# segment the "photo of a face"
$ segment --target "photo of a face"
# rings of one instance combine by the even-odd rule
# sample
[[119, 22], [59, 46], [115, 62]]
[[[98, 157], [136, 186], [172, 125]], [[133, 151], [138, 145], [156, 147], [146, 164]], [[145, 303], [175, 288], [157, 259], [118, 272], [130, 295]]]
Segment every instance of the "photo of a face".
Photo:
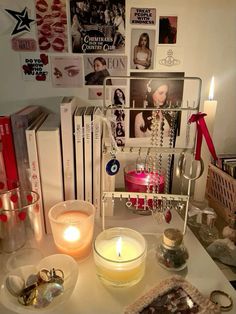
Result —
[[154, 105], [154, 106], [158, 107], [162, 107], [164, 104], [167, 98], [167, 96], [169, 88], [167, 84], [162, 84], [164, 85], [160, 85], [155, 91], [152, 96], [153, 101]]

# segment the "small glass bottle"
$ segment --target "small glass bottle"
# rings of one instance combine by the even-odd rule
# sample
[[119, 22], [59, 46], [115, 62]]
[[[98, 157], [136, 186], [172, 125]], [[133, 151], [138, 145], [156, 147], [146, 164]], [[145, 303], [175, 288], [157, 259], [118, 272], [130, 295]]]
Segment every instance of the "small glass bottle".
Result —
[[215, 226], [215, 222], [217, 217], [215, 213], [214, 212], [212, 213], [208, 213], [207, 216], [207, 224], [202, 224], [199, 230], [199, 235], [205, 245], [209, 245], [219, 238], [219, 233], [216, 227]]
[[187, 260], [189, 256], [186, 248], [183, 243], [183, 235], [180, 230], [171, 228], [164, 230], [162, 241], [161, 244], [158, 245], [156, 254], [157, 258], [158, 261], [161, 266], [168, 270], [175, 271], [179, 271], [183, 269], [187, 266]]

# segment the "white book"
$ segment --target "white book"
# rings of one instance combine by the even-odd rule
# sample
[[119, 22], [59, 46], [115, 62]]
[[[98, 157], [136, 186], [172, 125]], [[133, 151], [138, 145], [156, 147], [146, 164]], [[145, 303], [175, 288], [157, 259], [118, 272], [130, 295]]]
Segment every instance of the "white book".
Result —
[[96, 216], [100, 218], [101, 212], [101, 167], [102, 159], [101, 161], [102, 143], [102, 126], [100, 117], [99, 113], [101, 109], [99, 107], [95, 107], [93, 115], [93, 203], [96, 209]]
[[56, 114], [51, 113], [47, 117], [36, 133], [37, 142], [38, 148], [38, 154], [41, 179], [42, 192], [46, 226], [46, 232], [51, 234], [51, 229], [48, 217], [48, 213], [51, 207], [57, 203], [64, 200], [63, 182], [62, 163], [61, 145], [60, 124], [60, 116]]
[[93, 201], [93, 188], [92, 177], [93, 173], [92, 152], [92, 146], [93, 142], [92, 135], [92, 125], [93, 113], [94, 107], [90, 106], [92, 107], [87, 107], [84, 113], [84, 145], [85, 175], [85, 200], [92, 203]]
[[76, 180], [76, 191], [77, 199], [84, 200], [85, 198], [85, 190], [84, 169], [84, 126], [83, 115], [86, 108], [87, 107], [80, 107], [78, 106], [75, 112], [74, 117], [75, 139], [75, 158]]
[[75, 183], [75, 172], [74, 137], [74, 128], [73, 117], [78, 101], [77, 97], [64, 97], [60, 106], [61, 128], [62, 144], [63, 166], [64, 186], [65, 200], [71, 200], [76, 198]]
[[36, 132], [46, 118], [48, 114], [43, 112], [35, 121], [31, 126], [27, 128], [25, 132], [26, 134], [27, 147], [28, 155], [30, 170], [30, 178], [32, 190], [38, 193], [39, 197], [39, 207], [40, 205], [39, 215], [34, 215], [33, 223], [35, 227], [35, 235], [37, 240], [41, 240], [46, 232], [45, 220], [43, 204], [42, 195], [41, 179], [40, 174], [38, 155], [37, 141], [36, 136]]

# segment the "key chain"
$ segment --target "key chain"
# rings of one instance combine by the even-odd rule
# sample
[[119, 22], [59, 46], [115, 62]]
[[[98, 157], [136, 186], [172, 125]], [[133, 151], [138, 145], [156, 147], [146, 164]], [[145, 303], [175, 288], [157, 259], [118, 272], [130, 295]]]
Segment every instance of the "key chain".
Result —
[[115, 151], [114, 153], [114, 149], [113, 147], [113, 152], [111, 151], [110, 153], [112, 158], [106, 165], [106, 171], [108, 175], [112, 176], [117, 174], [120, 168], [120, 163], [116, 158]]

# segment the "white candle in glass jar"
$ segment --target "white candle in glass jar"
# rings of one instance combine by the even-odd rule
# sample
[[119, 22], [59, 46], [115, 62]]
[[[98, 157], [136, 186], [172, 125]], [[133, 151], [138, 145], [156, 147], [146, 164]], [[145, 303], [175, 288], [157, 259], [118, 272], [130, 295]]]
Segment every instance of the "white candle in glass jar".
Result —
[[75, 200], [73, 201], [67, 201], [59, 203], [52, 207], [49, 212], [49, 219], [51, 224], [54, 241], [59, 250], [64, 253], [82, 259], [88, 256], [91, 250], [93, 234], [94, 224], [94, 218], [95, 208], [91, 203], [79, 200]]
[[100, 279], [107, 284], [117, 286], [131, 286], [140, 281], [143, 276], [145, 271], [146, 250], [146, 242], [141, 234], [134, 230], [126, 228], [112, 228], [106, 230], [99, 234], [94, 243], [94, 259], [97, 271], [97, 274]]

